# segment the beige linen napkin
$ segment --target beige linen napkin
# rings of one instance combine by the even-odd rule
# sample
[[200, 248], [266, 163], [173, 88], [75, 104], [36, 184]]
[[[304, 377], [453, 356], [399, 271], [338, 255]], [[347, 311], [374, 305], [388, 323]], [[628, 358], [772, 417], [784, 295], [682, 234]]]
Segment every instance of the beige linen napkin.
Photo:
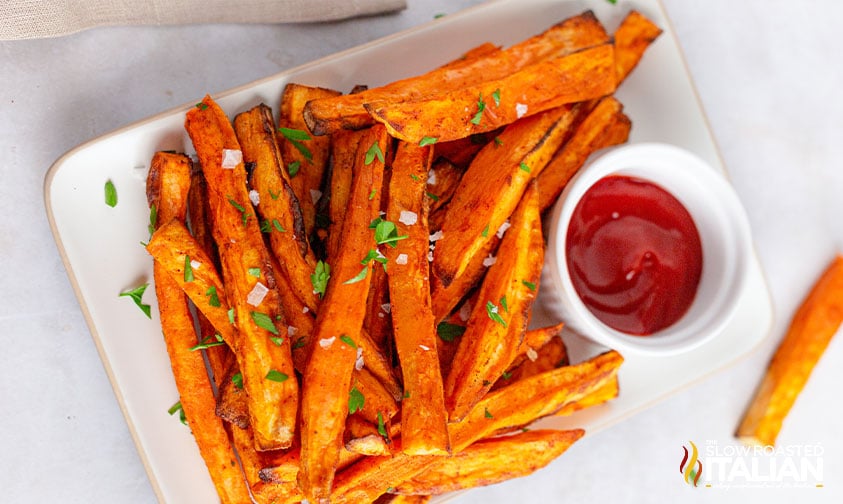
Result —
[[0, 0], [0, 40], [25, 39], [61, 36], [97, 26], [145, 24], [231, 23], [270, 23], [327, 21], [399, 10], [406, 7], [406, 0], [127, 0]]

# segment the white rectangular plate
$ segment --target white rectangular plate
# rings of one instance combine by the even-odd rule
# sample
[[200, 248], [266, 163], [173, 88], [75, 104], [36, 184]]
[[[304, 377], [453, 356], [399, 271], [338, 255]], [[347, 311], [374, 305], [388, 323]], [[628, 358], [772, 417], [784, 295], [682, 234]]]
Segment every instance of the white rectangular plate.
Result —
[[[214, 490], [189, 430], [167, 414], [167, 409], [178, 399], [162, 338], [152, 287], [144, 298], [152, 305], [153, 319], [149, 320], [126, 298], [118, 298], [118, 293], [152, 279], [152, 261], [138, 242], [148, 240], [148, 209], [145, 196], [145, 171], [155, 150], [192, 151], [183, 129], [184, 114], [191, 104], [137, 123], [79, 146], [54, 163], [45, 180], [46, 207], [55, 239], [117, 397], [160, 501], [171, 503], [216, 501]], [[666, 16], [657, 0], [625, 1], [620, 7], [601, 2], [546, 0], [513, 0], [489, 3], [215, 96], [230, 116], [261, 102], [276, 106], [285, 83], [292, 81], [347, 91], [356, 84], [376, 85], [427, 71], [488, 40], [506, 46], [548, 28], [553, 23], [592, 7], [611, 32], [630, 8], [636, 8], [666, 30], [645, 55], [641, 63], [617, 93], [633, 123], [630, 141], [662, 141], [689, 149], [723, 171], [722, 164]], [[681, 356], [666, 358], [629, 357], [620, 372], [622, 393], [616, 401], [561, 419], [544, 420], [544, 425], [584, 427], [591, 432], [623, 419], [747, 355], [766, 335], [771, 327], [772, 311], [768, 291], [757, 260], [751, 263], [750, 285], [741, 301], [734, 322], [707, 344]], [[575, 360], [595, 353], [599, 348], [571, 335], [568, 339]], [[106, 181], [113, 180], [121, 199], [115, 209], [104, 205], [103, 188]], [[543, 321], [543, 314], [537, 308], [536, 321]]]

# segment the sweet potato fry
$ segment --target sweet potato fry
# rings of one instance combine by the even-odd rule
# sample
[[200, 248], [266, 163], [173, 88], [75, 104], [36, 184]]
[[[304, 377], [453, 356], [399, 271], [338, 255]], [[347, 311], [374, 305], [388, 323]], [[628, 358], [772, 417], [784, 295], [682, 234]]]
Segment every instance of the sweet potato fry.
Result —
[[[561, 107], [522, 119], [506, 128], [500, 135], [501, 145], [489, 144], [478, 154], [464, 175], [450, 203], [442, 229], [443, 237], [437, 242], [432, 269], [435, 277], [446, 288], [458, 277], [466, 273], [469, 263], [477, 264], [476, 256], [495, 237], [496, 233], [512, 213], [520, 200], [529, 182], [540, 173], [558, 147], [562, 144], [574, 115], [569, 107]], [[465, 295], [466, 291], [452, 296], [458, 300]], [[467, 273], [470, 278], [477, 274], [476, 269]], [[434, 303], [436, 296], [436, 287], [434, 283]]]
[[[432, 166], [428, 175], [426, 192], [430, 201], [429, 218], [429, 226], [432, 231], [436, 231], [441, 229], [445, 214], [445, 207], [452, 197], [462, 177], [464, 170], [456, 167], [455, 165], [445, 158], [441, 158], [432, 164]], [[441, 216], [435, 223], [433, 220], [437, 210]]]
[[437, 142], [434, 147], [434, 159], [437, 161], [444, 159], [458, 167], [464, 171], [468, 166], [474, 157], [484, 146], [493, 141], [498, 136], [502, 129], [498, 129], [487, 132], [471, 135], [467, 137], [445, 142]]
[[[220, 275], [214, 268], [213, 260], [206, 254], [205, 250], [190, 234], [184, 224], [176, 218], [166, 223], [162, 223], [153, 235], [146, 248], [159, 266], [163, 268], [188, 296], [197, 308], [211, 323], [216, 331], [233, 350], [237, 352], [237, 329], [231, 324], [228, 314], [230, 308]], [[188, 283], [184, 264], [194, 262], [198, 267], [191, 266], [191, 279]]]
[[299, 201], [304, 222], [305, 236], [310, 236], [314, 228], [316, 211], [314, 195], [321, 190], [325, 170], [329, 155], [331, 137], [311, 137], [307, 134], [307, 128], [302, 115], [306, 103], [311, 100], [339, 96], [340, 91], [292, 83], [288, 83], [282, 94], [278, 120], [277, 143], [281, 150], [281, 157], [287, 164], [282, 167], [289, 176], [290, 185]]
[[555, 154], [538, 176], [540, 206], [543, 212], [553, 205], [568, 182], [582, 166], [590, 155], [600, 149], [626, 142], [631, 128], [631, 121], [622, 113], [623, 105], [613, 97], [606, 97], [595, 104], [590, 111], [585, 112], [585, 104], [580, 104], [576, 109], [575, 114], [583, 114], [584, 118], [575, 128], [570, 138]]
[[[312, 101], [307, 104], [304, 111], [304, 118], [314, 135], [323, 135], [346, 129], [359, 129], [375, 123], [362, 106], [366, 103], [380, 102], [398, 103], [411, 99], [416, 99], [436, 93], [452, 91], [476, 85], [484, 81], [500, 79], [539, 61], [603, 43], [608, 42], [608, 34], [590, 11], [560, 22], [542, 33], [502, 51], [492, 51], [486, 56], [457, 61], [423, 75], [397, 81], [387, 85], [351, 95]], [[476, 100], [477, 92], [471, 97]]]
[[565, 431], [543, 430], [530, 431], [508, 436], [481, 440], [450, 457], [445, 457], [434, 460], [422, 472], [406, 480], [391, 491], [392, 493], [414, 495], [422, 494], [436, 495], [459, 490], [498, 483], [510, 479], [528, 475], [544, 467], [567, 450], [570, 446], [584, 435], [584, 430], [579, 429]]
[[[258, 449], [265, 450], [286, 447], [291, 444], [295, 432], [298, 407], [298, 380], [287, 378], [295, 377], [288, 338], [272, 339], [280, 334], [278, 328], [286, 326], [279, 308], [279, 300], [269, 256], [252, 209], [246, 186], [246, 175], [244, 166], [235, 153], [240, 150], [234, 131], [225, 114], [210, 97], [206, 96], [198, 106], [187, 112], [185, 125], [201, 163], [209, 191], [209, 203], [214, 224], [214, 237], [219, 249], [222, 269], [230, 304], [234, 309], [238, 338], [234, 347], [249, 402], [250, 422]], [[264, 291], [263, 299], [259, 301], [250, 294]], [[254, 270], [261, 272], [256, 277]]]
[[351, 452], [369, 456], [380, 456], [389, 455], [391, 451], [389, 438], [382, 435], [378, 430], [377, 426], [355, 415], [350, 415], [346, 422], [346, 428], [344, 434], [344, 445], [347, 450]]
[[[207, 465], [212, 481], [223, 503], [240, 503], [249, 498], [248, 491], [222, 421], [215, 414], [215, 400], [212, 386], [201, 352], [190, 350], [197, 342], [196, 332], [186, 296], [164, 268], [156, 263], [153, 270], [162, 328], [181, 405], [188, 421], [193, 427], [193, 434], [201, 455]], [[147, 183], [150, 205], [155, 205], [161, 223], [172, 220], [184, 221], [187, 209], [187, 199], [190, 183], [190, 160], [185, 156], [158, 152], [153, 158]]]
[[535, 349], [531, 347], [527, 350], [524, 358], [519, 361], [517, 365], [513, 365], [500, 376], [491, 390], [496, 390], [504, 386], [513, 381], [517, 381], [547, 371], [564, 366], [569, 364], [566, 346], [560, 337], [554, 337], [542, 346]]
[[615, 61], [618, 83], [622, 82], [637, 65], [647, 48], [655, 41], [662, 32], [660, 28], [634, 9], [624, 19], [614, 33], [613, 38], [615, 46]]
[[[301, 467], [298, 477], [299, 485], [307, 499], [314, 502], [329, 498], [342, 442], [342, 433], [349, 408], [349, 389], [357, 355], [355, 339], [359, 340], [359, 335], [365, 313], [365, 302], [371, 277], [361, 267], [361, 262], [376, 245], [369, 225], [378, 215], [379, 201], [368, 198], [372, 191], [380, 193], [384, 166], [381, 160], [387, 148], [388, 136], [383, 128], [374, 127], [360, 140], [355, 157], [355, 172], [339, 250], [333, 266], [325, 297], [320, 306], [313, 335], [312, 351], [303, 379], [301, 449]], [[375, 154], [380, 151], [381, 159]]]
[[375, 501], [374, 504], [426, 504], [430, 502], [431, 496], [429, 495], [406, 495], [384, 494]]
[[600, 388], [615, 377], [623, 359], [616, 351], [608, 351], [576, 365], [566, 366], [512, 383], [496, 391], [490, 393], [480, 400], [461, 422], [448, 424], [453, 453], [461, 451], [477, 440], [484, 438], [503, 429], [525, 426], [540, 418], [554, 413], [569, 403], [580, 400], [593, 391]]
[[376, 347], [383, 355], [388, 355], [390, 351], [392, 328], [392, 323], [391, 319], [388, 282], [385, 269], [376, 267], [371, 270], [372, 280], [367, 300], [366, 314], [363, 327]]
[[327, 259], [330, 264], [338, 252], [344, 217], [346, 212], [352, 181], [352, 169], [354, 162], [354, 156], [361, 138], [366, 133], [362, 131], [340, 131], [333, 135], [329, 165], [330, 178], [329, 183], [329, 218], [330, 222], [327, 246]]
[[735, 435], [744, 442], [761, 445], [774, 445], [783, 422], [808, 380], [813, 369], [843, 321], [843, 255], [838, 255], [831, 263], [815, 284], [794, 316], [788, 330], [773, 356], [766, 373]]
[[283, 173], [283, 159], [275, 140], [275, 126], [270, 108], [262, 104], [235, 116], [234, 129], [243, 153], [244, 162], [254, 164], [249, 184], [258, 195], [256, 209], [261, 218], [261, 231], [269, 235], [270, 248], [281, 268], [276, 274], [285, 276], [296, 294], [310, 309], [315, 311], [318, 304], [309, 276], [315, 271], [316, 259], [307, 241], [308, 233], [302, 219], [300, 203]]
[[437, 338], [430, 298], [428, 253], [429, 237], [425, 199], [426, 176], [429, 169], [432, 152], [430, 148], [399, 142], [392, 168], [389, 203], [386, 213], [387, 220], [395, 223], [398, 235], [408, 238], [384, 250], [389, 261], [388, 276], [395, 343], [403, 375], [405, 395], [402, 404], [402, 447], [405, 453], [412, 455], [445, 455], [449, 450], [446, 413], [443, 396], [443, 381], [436, 352]]
[[478, 294], [478, 301], [473, 307], [465, 333], [462, 337], [445, 383], [445, 402], [452, 422], [461, 420], [510, 365], [515, 356], [529, 321], [528, 316], [535, 294], [535, 286], [539, 279], [544, 255], [544, 245], [541, 230], [537, 188], [534, 182], [528, 188], [520, 204], [513, 214], [511, 226], [502, 239], [495, 263], [491, 265]]
[[616, 86], [613, 45], [604, 44], [532, 65], [505, 77], [456, 90], [436, 93], [417, 100], [398, 103], [381, 101], [365, 103], [365, 108], [377, 121], [385, 125], [392, 136], [416, 144], [426, 137], [435, 138], [439, 141], [448, 141], [492, 130], [514, 122], [523, 116], [535, 114], [568, 104], [593, 99], [612, 93]]
[[577, 411], [605, 403], [617, 397], [619, 393], [619, 381], [617, 376], [614, 376], [604, 384], [578, 400], [570, 402], [553, 414], [557, 416], [565, 416], [570, 415]]
[[246, 429], [249, 425], [248, 407], [246, 394], [242, 385], [242, 374], [234, 361], [223, 377], [218, 387], [218, 395], [217, 404], [215, 409], [217, 416], [241, 429]]

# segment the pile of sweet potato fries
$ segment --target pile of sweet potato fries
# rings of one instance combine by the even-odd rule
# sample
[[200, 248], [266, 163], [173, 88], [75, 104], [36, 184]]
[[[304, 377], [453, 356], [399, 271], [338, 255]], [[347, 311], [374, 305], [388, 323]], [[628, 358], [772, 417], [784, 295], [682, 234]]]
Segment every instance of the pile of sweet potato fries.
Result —
[[587, 11], [506, 49], [486, 43], [430, 73], [351, 94], [289, 83], [282, 94], [277, 122], [265, 104], [229, 118], [209, 96], [187, 112], [185, 124], [199, 163], [182, 154], [159, 152], [153, 157], [147, 185], [148, 201], [157, 216], [149, 245], [162, 326], [183, 410], [222, 502], [367, 502], [433, 495], [525, 475], [549, 463], [583, 435], [583, 431], [526, 430], [526, 426], [543, 417], [568, 413], [615, 398], [621, 357], [614, 350], [571, 365], [557, 327], [528, 329], [544, 256], [541, 216], [592, 151], [626, 141], [631, 123], [612, 94], [662, 31], [638, 12], [631, 12], [612, 35]]

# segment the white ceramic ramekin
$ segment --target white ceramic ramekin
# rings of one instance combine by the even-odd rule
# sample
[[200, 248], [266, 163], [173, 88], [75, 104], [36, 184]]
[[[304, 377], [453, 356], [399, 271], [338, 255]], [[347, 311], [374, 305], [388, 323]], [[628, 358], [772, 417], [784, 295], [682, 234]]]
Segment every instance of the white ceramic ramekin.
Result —
[[[548, 224], [548, 245], [542, 277], [542, 296], [546, 310], [561, 318], [570, 328], [584, 336], [621, 352], [664, 355], [686, 351], [701, 344], [718, 334], [732, 317], [746, 284], [747, 270], [752, 248], [748, 219], [733, 189], [721, 173], [698, 157], [683, 149], [671, 145], [655, 143], [642, 143], [622, 146], [606, 152], [587, 164], [569, 183], [552, 210]], [[639, 336], [622, 333], [606, 325], [590, 312], [574, 289], [568, 270], [565, 254], [568, 225], [575, 208], [586, 191], [600, 179], [613, 175], [635, 177], [658, 185], [673, 195], [688, 211], [695, 223], [700, 236], [703, 257], [702, 272], [696, 295], [687, 312], [675, 323], [651, 335]]]

